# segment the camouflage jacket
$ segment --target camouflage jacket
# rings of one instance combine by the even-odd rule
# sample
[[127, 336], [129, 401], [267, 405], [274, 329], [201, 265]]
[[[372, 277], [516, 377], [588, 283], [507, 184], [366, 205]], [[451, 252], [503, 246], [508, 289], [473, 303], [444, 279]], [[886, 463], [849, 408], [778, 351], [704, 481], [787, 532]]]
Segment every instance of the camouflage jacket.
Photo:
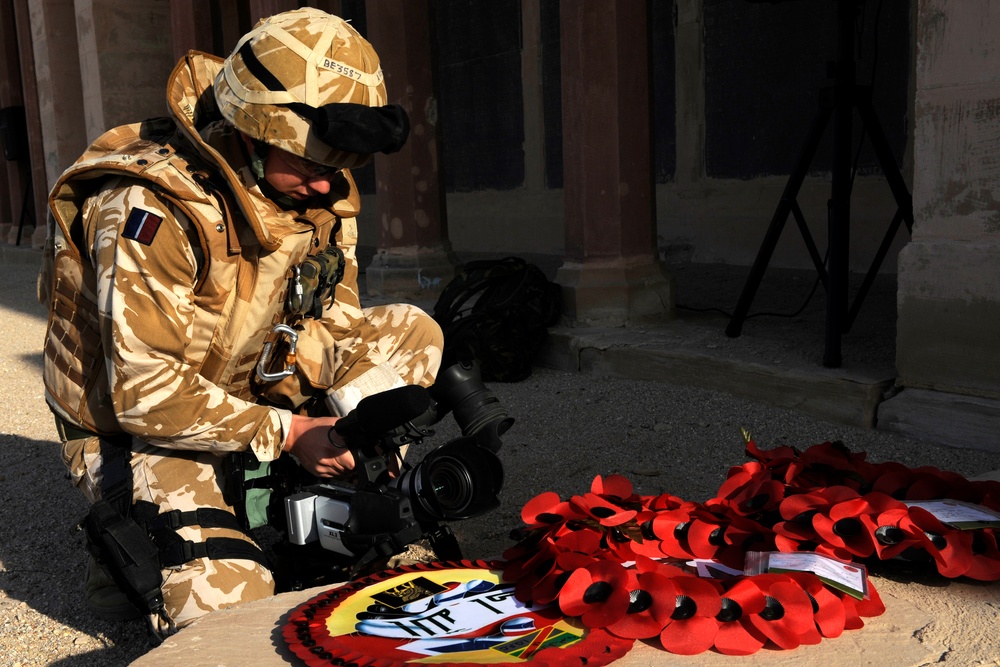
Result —
[[347, 257], [345, 274], [335, 293], [336, 306], [308, 326], [322, 329], [321, 341], [338, 340], [334, 359], [339, 383], [366, 372], [365, 322], [357, 293], [356, 229], [359, 195], [348, 171], [333, 183], [328, 204], [321, 208], [284, 212], [262, 196], [242, 154], [239, 135], [218, 117], [210, 87], [222, 60], [192, 51], [178, 64], [170, 78], [167, 96], [171, 117], [116, 128], [100, 136], [60, 178], [50, 194], [50, 283], [44, 288], [51, 308], [46, 338], [44, 376], [47, 402], [59, 418], [77, 427], [102, 434], [127, 433], [156, 446], [181, 449], [235, 451], [249, 448], [263, 461], [279, 455], [292, 414], [256, 398], [266, 389], [255, 382], [254, 369], [275, 324], [288, 321], [284, 305], [291, 268], [334, 241]]

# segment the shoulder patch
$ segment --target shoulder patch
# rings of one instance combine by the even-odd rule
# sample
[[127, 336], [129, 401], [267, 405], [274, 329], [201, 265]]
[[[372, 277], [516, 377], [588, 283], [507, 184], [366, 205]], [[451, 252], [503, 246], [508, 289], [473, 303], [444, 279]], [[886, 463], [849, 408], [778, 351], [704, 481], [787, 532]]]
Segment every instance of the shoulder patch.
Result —
[[137, 241], [146, 245], [151, 245], [154, 237], [163, 218], [160, 216], [140, 208], [132, 208], [126, 221], [123, 232], [123, 236], [128, 239]]

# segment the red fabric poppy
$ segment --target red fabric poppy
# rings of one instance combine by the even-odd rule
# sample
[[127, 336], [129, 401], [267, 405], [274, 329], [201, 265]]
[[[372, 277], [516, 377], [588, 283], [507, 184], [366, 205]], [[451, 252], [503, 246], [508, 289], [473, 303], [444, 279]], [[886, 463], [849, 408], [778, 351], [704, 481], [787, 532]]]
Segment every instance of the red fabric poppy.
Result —
[[587, 527], [557, 537], [553, 542], [553, 546], [556, 552], [561, 555], [565, 553], [575, 553], [597, 557], [602, 548], [603, 531]]
[[975, 497], [975, 503], [996, 511], [1000, 511], [1000, 481], [994, 480], [972, 480]]
[[709, 512], [698, 512], [692, 516], [686, 532], [686, 539], [689, 550], [696, 558], [705, 559], [713, 559], [718, 551], [725, 545], [724, 534], [729, 522], [725, 518]]
[[[790, 446], [780, 446], [767, 450], [760, 449], [753, 439], [747, 441], [745, 451], [750, 457], [763, 463], [773, 471], [779, 470], [783, 472], [790, 462], [799, 456], [798, 450]], [[776, 477], [781, 476], [776, 474]]]
[[972, 550], [973, 554], [972, 563], [964, 575], [973, 579], [984, 581], [995, 581], [1000, 579], [1000, 555], [995, 529], [983, 529], [972, 532]]
[[962, 576], [971, 568], [973, 560], [972, 549], [972, 536], [969, 531], [961, 531], [945, 525], [925, 509], [918, 507], [910, 507], [908, 516], [916, 528], [909, 528], [917, 537], [922, 549], [934, 559], [938, 572], [943, 576], [951, 578]]
[[859, 600], [850, 596], [843, 596], [842, 601], [845, 612], [845, 629], [852, 630], [863, 628], [864, 624], [862, 617], [872, 617], [882, 615], [885, 611], [885, 607], [872, 581], [868, 581], [868, 598]]
[[863, 518], [866, 529], [874, 535], [876, 554], [880, 560], [889, 560], [902, 554], [909, 549], [915, 548], [920, 546], [918, 535], [909, 530], [914, 525], [909, 519], [909, 510], [904, 504], [900, 503], [901, 507], [894, 507], [886, 510], [873, 517], [867, 517]]
[[537, 571], [544, 571], [555, 560], [556, 552], [553, 536], [537, 530], [503, 552], [503, 557], [505, 561], [504, 572], [504, 578], [508, 581], [518, 581]]
[[686, 538], [686, 531], [689, 526], [692, 514], [699, 509], [697, 505], [689, 502], [686, 506], [672, 510], [658, 512], [652, 521], [651, 529], [653, 533], [660, 541], [660, 551], [664, 556], [676, 558], [692, 558], [693, 554], [688, 546]]
[[852, 453], [839, 443], [824, 442], [800, 452], [791, 446], [765, 451], [748, 439], [747, 454], [755, 460], [731, 469], [715, 497], [701, 505], [671, 495], [637, 496], [629, 480], [619, 474], [594, 478], [589, 492], [562, 501], [554, 492], [535, 496], [521, 511], [526, 527], [520, 542], [506, 552], [505, 579], [516, 582], [516, 596], [538, 602], [557, 601], [563, 612], [591, 628], [605, 628], [625, 639], [658, 637], [666, 650], [679, 654], [696, 654], [713, 647], [726, 655], [749, 655], [769, 643], [786, 649], [839, 636], [844, 630], [864, 627], [862, 618], [884, 613], [885, 607], [870, 581], [868, 599], [859, 600], [829, 588], [811, 573], [762, 574], [722, 583], [700, 578], [664, 559], [709, 558], [739, 570], [748, 551], [815, 551], [844, 560], [920, 555], [932, 561], [943, 576], [1000, 580], [1000, 546], [995, 529], [961, 531], [946, 525], [922, 508], [908, 506], [899, 499], [956, 498], [1000, 509], [1000, 482], [970, 482], [956, 474], [929, 467], [912, 470], [898, 463], [870, 464], [863, 453]]
[[914, 472], [909, 468], [901, 464], [891, 462], [879, 464], [879, 471], [871, 485], [872, 491], [886, 494], [900, 501], [906, 497], [906, 493], [914, 478]]
[[644, 541], [640, 542], [640, 528], [632, 521], [627, 525], [610, 528], [605, 530], [601, 544], [606, 553], [607, 558], [623, 563], [634, 561], [637, 557], [650, 555], [644, 545]]
[[728, 477], [719, 490], [714, 498], [706, 502], [706, 506], [723, 505], [733, 512], [745, 516], [758, 515], [762, 513], [775, 511], [785, 494], [785, 486], [781, 481], [773, 479], [771, 472], [760, 462], [749, 462], [738, 468], [731, 469]]
[[811, 492], [788, 495], [779, 506], [779, 512], [784, 521], [777, 522], [773, 527], [776, 546], [783, 551], [814, 550], [824, 541], [817, 532], [813, 520], [817, 514], [827, 512], [838, 503], [858, 497], [857, 491], [848, 487], [834, 486], [823, 489], [818, 489]]
[[815, 643], [819, 641], [819, 634], [814, 623], [811, 602], [804, 589], [789, 577], [781, 574], [764, 574], [755, 576], [749, 580], [759, 587], [766, 598], [765, 610], [750, 616], [749, 623], [757, 630], [782, 649], [793, 649], [804, 643]]
[[810, 597], [814, 619], [821, 636], [828, 638], [834, 638], [840, 636], [846, 627], [846, 613], [842, 598], [847, 594], [835, 592], [821, 581], [818, 576], [808, 572], [787, 572], [787, 576], [794, 580]]
[[819, 544], [815, 540], [815, 534], [811, 533], [803, 536], [799, 539], [792, 537], [788, 531], [786, 526], [781, 526], [783, 533], [775, 533], [773, 537], [776, 551], [790, 553], [801, 551], [815, 551]]
[[785, 475], [784, 481], [788, 484], [804, 488], [823, 487], [836, 485], [847, 486], [857, 489], [863, 486], [872, 473], [872, 465], [866, 462], [866, 452], [852, 452], [841, 443], [829, 441], [808, 447], [791, 465]]
[[563, 501], [556, 492], [545, 492], [535, 497], [527, 502], [522, 509], [521, 514], [522, 521], [530, 528], [548, 529], [574, 519], [583, 519], [587, 515], [567, 501]]
[[532, 600], [539, 603], [550, 603], [556, 596], [569, 571], [582, 567], [598, 559], [602, 533], [592, 529], [583, 529], [554, 538], [550, 538], [538, 544], [534, 556], [508, 562], [504, 570], [505, 580], [516, 582], [515, 597], [523, 601]]
[[750, 655], [761, 649], [767, 641], [765, 636], [752, 625], [749, 620], [751, 615], [758, 614], [765, 608], [766, 598], [760, 588], [749, 579], [742, 578], [733, 580], [722, 595], [720, 613], [715, 617], [719, 624], [714, 644], [718, 651], [727, 655]]
[[570, 501], [573, 506], [583, 512], [590, 518], [594, 519], [603, 526], [617, 526], [627, 522], [634, 518], [637, 514], [637, 510], [626, 509], [594, 493], [585, 493], [585, 494], [573, 496]]
[[867, 506], [859, 510], [856, 517], [864, 531], [869, 535], [878, 557], [883, 559], [893, 557], [903, 552], [907, 548], [914, 546], [915, 538], [899, 527], [899, 522], [909, 513], [906, 504], [880, 492], [869, 492], [861, 498]]
[[689, 576], [675, 578], [673, 582], [677, 590], [674, 609], [667, 624], [659, 635], [661, 644], [669, 652], [681, 655], [693, 655], [706, 651], [714, 645], [719, 623], [716, 617], [721, 609], [721, 598], [719, 590], [712, 581]]
[[690, 503], [669, 493], [665, 493], [654, 496], [641, 496], [639, 499], [641, 504], [645, 509], [655, 511], [663, 511], [676, 509]]
[[585, 627], [604, 628], [622, 618], [626, 613], [630, 604], [629, 591], [635, 588], [634, 575], [627, 571], [621, 564], [603, 560], [598, 560], [572, 572], [559, 592], [558, 598], [560, 610], [568, 616], [579, 617]]
[[844, 486], [836, 485], [818, 489], [808, 492], [789, 495], [780, 503], [779, 512], [782, 518], [786, 520], [793, 520], [805, 514], [817, 512], [824, 512], [836, 504], [860, 497], [857, 490]]
[[742, 569], [747, 551], [770, 551], [774, 545], [774, 536], [770, 530], [758, 523], [739, 515], [728, 517], [702, 512], [693, 516], [687, 531], [687, 541], [690, 551], [698, 558], [713, 559], [735, 569]]
[[[761, 524], [756, 524], [750, 520], [739, 517], [732, 520], [729, 527], [724, 535], [727, 545], [726, 549], [719, 553], [719, 559], [737, 569], [742, 570], [745, 554], [750, 551], [771, 551], [776, 550], [775, 537], [773, 530]], [[743, 552], [743, 560], [737, 564], [737, 552]]]
[[913, 469], [914, 476], [904, 498], [908, 500], [929, 500], [941, 498], [947, 498], [971, 502], [975, 502], [977, 494], [973, 484], [959, 474], [949, 471], [944, 471], [935, 467], [925, 466]]
[[606, 629], [617, 636], [634, 639], [643, 639], [657, 636], [668, 622], [675, 608], [677, 589], [672, 579], [656, 571], [638, 572], [629, 581], [629, 606], [625, 615], [608, 625]]
[[591, 485], [591, 492], [606, 498], [612, 502], [623, 503], [636, 502], [639, 500], [633, 494], [633, 486], [630, 480], [622, 475], [613, 474], [606, 476], [596, 476]]
[[654, 532], [653, 523], [658, 513], [650, 510], [643, 510], [636, 515], [635, 520], [636, 526], [634, 530], [629, 533], [633, 540], [630, 548], [635, 557], [660, 558], [667, 556], [661, 549], [661, 540]]
[[541, 604], [549, 604], [555, 601], [561, 589], [571, 572], [584, 567], [598, 560], [593, 556], [588, 554], [572, 552], [564, 552], [558, 554], [552, 566], [544, 575], [530, 582], [526, 581], [519, 581], [515, 589], [515, 595], [519, 600]]
[[830, 508], [827, 514], [816, 514], [813, 518], [813, 526], [821, 540], [816, 550], [821, 553], [831, 555], [841, 560], [851, 560], [856, 557], [867, 558], [875, 552], [875, 539], [873, 534], [867, 531], [861, 517], [867, 515], [876, 514], [876, 509], [863, 497], [839, 503]]

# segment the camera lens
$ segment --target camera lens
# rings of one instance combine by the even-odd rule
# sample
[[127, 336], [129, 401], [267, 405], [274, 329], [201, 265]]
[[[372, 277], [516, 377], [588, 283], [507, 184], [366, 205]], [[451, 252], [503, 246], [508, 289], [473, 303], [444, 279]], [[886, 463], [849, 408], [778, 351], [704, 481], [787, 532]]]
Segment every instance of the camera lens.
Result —
[[496, 508], [499, 504], [498, 496], [502, 483], [502, 464], [493, 452], [477, 445], [476, 439], [470, 436], [454, 440], [432, 451], [414, 467], [406, 471], [392, 483], [410, 500], [415, 516], [418, 520], [444, 521], [474, 517]]
[[473, 496], [473, 481], [467, 468], [459, 461], [449, 456], [444, 456], [434, 461], [431, 469], [428, 473], [429, 481], [433, 494], [443, 511], [450, 513], [460, 513], [468, 506]]

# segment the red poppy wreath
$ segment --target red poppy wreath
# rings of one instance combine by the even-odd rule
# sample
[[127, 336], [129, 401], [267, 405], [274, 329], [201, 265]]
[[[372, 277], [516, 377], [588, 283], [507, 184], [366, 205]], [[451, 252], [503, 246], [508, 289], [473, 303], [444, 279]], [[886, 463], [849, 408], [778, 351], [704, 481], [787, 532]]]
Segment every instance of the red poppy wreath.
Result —
[[801, 450], [786, 446], [764, 451], [745, 433], [749, 462], [732, 469], [715, 496], [702, 504], [667, 495], [639, 496], [627, 478], [617, 475], [595, 478], [590, 491], [564, 500], [551, 491], [541, 494], [524, 505], [518, 543], [504, 553], [504, 579], [513, 583], [516, 597], [530, 604], [556, 604], [563, 614], [585, 626], [628, 639], [657, 639], [664, 650], [685, 656], [712, 650], [729, 655], [749, 655], [765, 647], [791, 649], [863, 627], [863, 617], [878, 616], [886, 610], [866, 574], [866, 563], [897, 558], [922, 563], [946, 577], [963, 576], [986, 581], [1000, 580], [1000, 557], [996, 532], [1000, 525], [1000, 481], [970, 481], [956, 474], [929, 467], [911, 469], [899, 463], [874, 464], [839, 443], [827, 442]]

